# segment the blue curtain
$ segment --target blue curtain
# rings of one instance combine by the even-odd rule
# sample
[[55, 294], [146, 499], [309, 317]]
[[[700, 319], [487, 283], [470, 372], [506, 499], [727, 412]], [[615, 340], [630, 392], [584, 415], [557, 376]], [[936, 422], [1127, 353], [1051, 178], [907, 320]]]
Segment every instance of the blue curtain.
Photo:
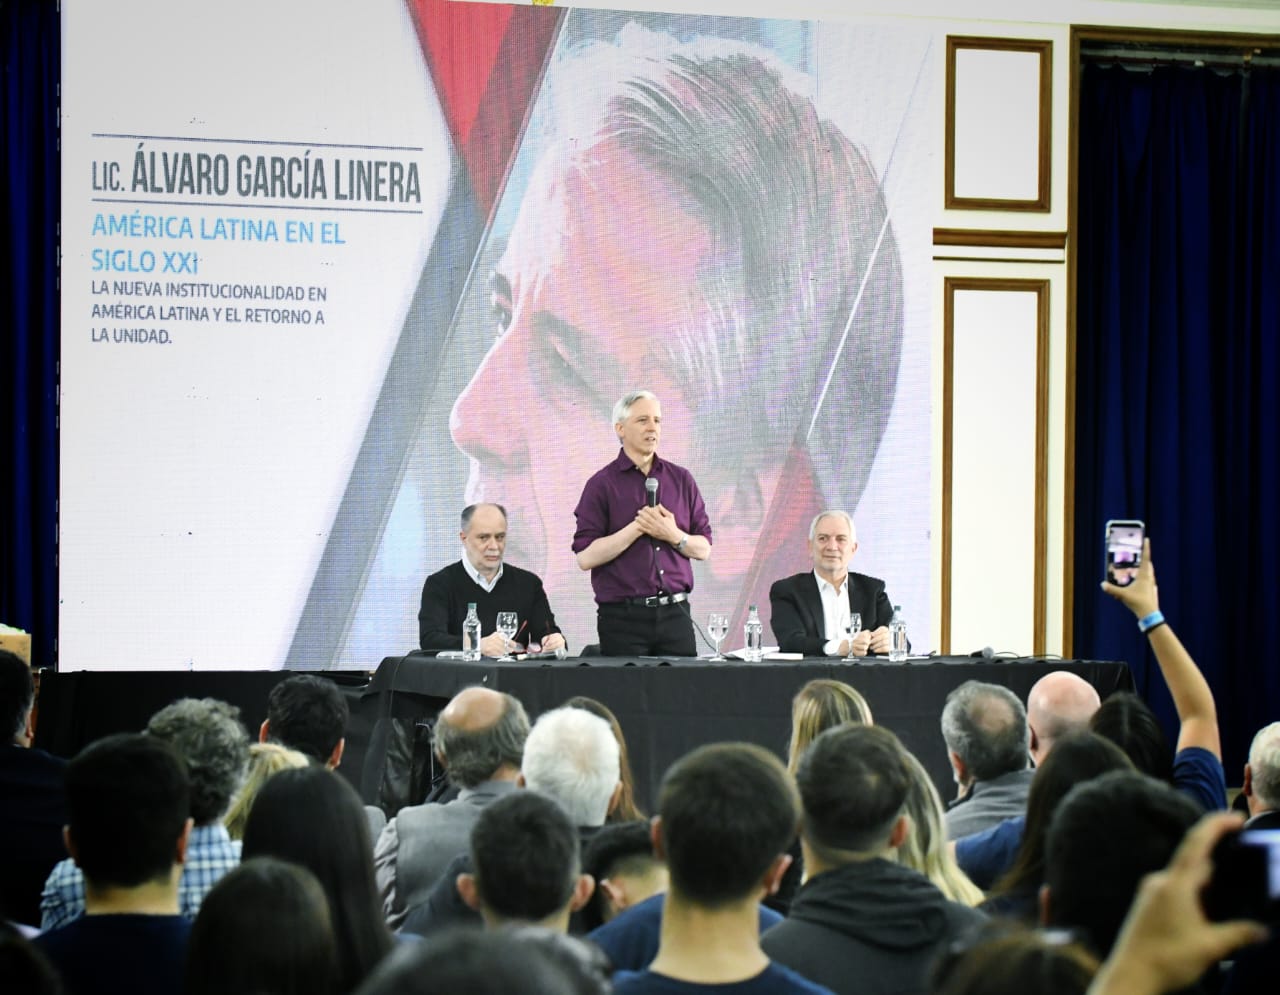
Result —
[[1208, 69], [1163, 67], [1147, 72], [1086, 65], [1080, 89], [1074, 647], [1078, 656], [1129, 660], [1141, 691], [1173, 732], [1177, 720], [1158, 670], [1128, 611], [1100, 592], [1103, 526], [1107, 518], [1142, 518], [1151, 536], [1162, 609], [1207, 676], [1216, 696], [1229, 783], [1238, 783], [1252, 732], [1280, 716], [1280, 602], [1277, 596], [1280, 544], [1276, 510], [1280, 418], [1280, 74], [1265, 69], [1223, 75]]
[[4, 75], [0, 88], [0, 548], [0, 621], [27, 629], [33, 633], [33, 664], [52, 664], [57, 618], [56, 530], [57, 468], [56, 402], [59, 325], [57, 230], [59, 212], [57, 104], [60, 46], [58, 11], [52, 0], [6, 0], [0, 4], [0, 51]]

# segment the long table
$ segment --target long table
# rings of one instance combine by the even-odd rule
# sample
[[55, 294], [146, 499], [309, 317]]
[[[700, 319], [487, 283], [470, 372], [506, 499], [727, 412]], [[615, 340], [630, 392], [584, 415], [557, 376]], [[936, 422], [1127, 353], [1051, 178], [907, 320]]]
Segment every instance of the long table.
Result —
[[651, 811], [656, 789], [667, 766], [694, 747], [710, 742], [736, 740], [757, 743], [784, 757], [789, 736], [791, 699], [803, 684], [814, 678], [837, 678], [857, 688], [870, 703], [876, 723], [892, 729], [929, 770], [945, 800], [955, 795], [940, 729], [940, 717], [947, 693], [964, 681], [974, 679], [1006, 686], [1023, 700], [1034, 683], [1051, 670], [1072, 670], [1096, 687], [1103, 698], [1116, 691], [1134, 689], [1128, 666], [1122, 662], [1021, 658], [995, 662], [963, 657], [933, 657], [904, 664], [881, 662], [846, 664], [823, 659], [718, 664], [702, 660], [629, 660], [598, 657], [549, 662], [467, 662], [414, 655], [384, 659], [365, 693], [376, 697], [372, 737], [360, 778], [365, 799], [393, 810], [405, 802], [420, 800], [429, 748], [429, 725], [451, 696], [467, 686], [482, 685], [515, 695], [533, 717], [580, 694], [605, 703], [617, 716], [627, 738], [639, 802]]

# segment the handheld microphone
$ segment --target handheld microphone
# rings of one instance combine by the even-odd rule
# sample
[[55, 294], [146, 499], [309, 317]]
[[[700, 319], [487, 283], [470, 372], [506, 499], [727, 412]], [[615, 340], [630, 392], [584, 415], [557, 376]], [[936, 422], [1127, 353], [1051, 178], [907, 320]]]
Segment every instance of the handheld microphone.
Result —
[[647, 494], [647, 503], [648, 507], [656, 507], [658, 503], [657, 495], [659, 483], [654, 477], [647, 477], [645, 483]]

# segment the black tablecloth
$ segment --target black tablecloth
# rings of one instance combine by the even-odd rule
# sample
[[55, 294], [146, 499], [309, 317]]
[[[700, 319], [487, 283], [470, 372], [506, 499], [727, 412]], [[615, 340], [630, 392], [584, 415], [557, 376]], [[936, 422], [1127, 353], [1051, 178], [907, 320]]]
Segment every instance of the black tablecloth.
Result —
[[935, 657], [898, 665], [881, 662], [846, 664], [824, 659], [715, 664], [702, 660], [630, 660], [599, 658], [514, 662], [441, 660], [418, 654], [384, 659], [367, 691], [378, 698], [378, 713], [363, 775], [364, 797], [396, 808], [403, 790], [392, 783], [405, 777], [403, 759], [397, 767], [394, 742], [407, 743], [405, 724], [430, 721], [457, 691], [476, 683], [510, 693], [522, 701], [532, 718], [578, 694], [596, 698], [615, 712], [625, 732], [636, 779], [637, 800], [649, 810], [663, 773], [672, 762], [696, 746], [715, 741], [737, 740], [758, 743], [784, 757], [789, 735], [791, 698], [804, 683], [815, 678], [838, 678], [856, 687], [870, 703], [876, 723], [892, 729], [929, 770], [945, 800], [955, 796], [939, 722], [946, 695], [964, 680], [976, 679], [1006, 686], [1024, 700], [1033, 683], [1050, 671], [1069, 668], [1094, 685], [1104, 698], [1116, 690], [1133, 690], [1133, 680], [1125, 662], [1024, 659], [985, 662], [968, 657]]

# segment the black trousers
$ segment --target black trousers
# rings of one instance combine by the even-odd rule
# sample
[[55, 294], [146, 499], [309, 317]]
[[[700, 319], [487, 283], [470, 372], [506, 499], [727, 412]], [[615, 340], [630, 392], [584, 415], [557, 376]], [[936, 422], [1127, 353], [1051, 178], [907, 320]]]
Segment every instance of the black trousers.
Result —
[[697, 655], [695, 636], [691, 619], [689, 601], [651, 607], [624, 603], [604, 604], [598, 605], [598, 632], [602, 655], [610, 657], [663, 656], [693, 657]]

